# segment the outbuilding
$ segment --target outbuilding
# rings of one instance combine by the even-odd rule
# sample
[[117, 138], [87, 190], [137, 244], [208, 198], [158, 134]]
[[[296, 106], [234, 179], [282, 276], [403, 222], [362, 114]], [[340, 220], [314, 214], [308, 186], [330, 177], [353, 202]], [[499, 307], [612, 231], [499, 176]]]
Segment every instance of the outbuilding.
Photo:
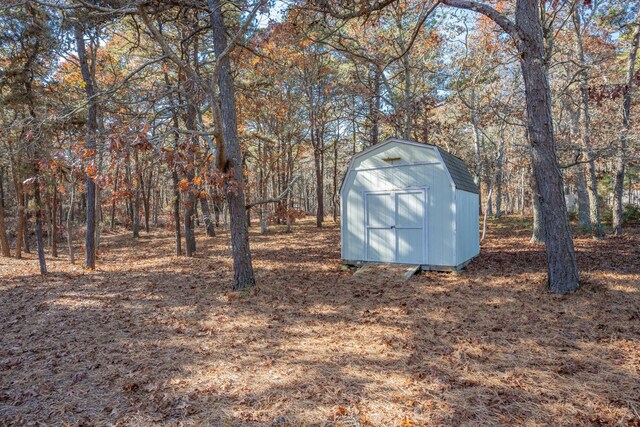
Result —
[[479, 191], [464, 161], [435, 145], [390, 138], [357, 154], [351, 160], [340, 190], [341, 206], [341, 251], [343, 263], [349, 265], [360, 265], [367, 262], [375, 262], [420, 265], [423, 270], [460, 270], [479, 254]]

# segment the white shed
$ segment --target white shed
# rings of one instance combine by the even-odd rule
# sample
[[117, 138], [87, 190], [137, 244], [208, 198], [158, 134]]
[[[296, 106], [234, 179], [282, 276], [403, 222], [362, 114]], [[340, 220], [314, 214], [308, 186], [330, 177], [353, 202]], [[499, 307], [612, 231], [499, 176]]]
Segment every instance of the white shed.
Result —
[[343, 262], [348, 265], [359, 265], [365, 262], [378, 262], [421, 265], [423, 270], [458, 270], [464, 268], [479, 252], [479, 192], [464, 161], [437, 146], [399, 139], [391, 138], [355, 155], [351, 160], [340, 190], [341, 204], [341, 254]]

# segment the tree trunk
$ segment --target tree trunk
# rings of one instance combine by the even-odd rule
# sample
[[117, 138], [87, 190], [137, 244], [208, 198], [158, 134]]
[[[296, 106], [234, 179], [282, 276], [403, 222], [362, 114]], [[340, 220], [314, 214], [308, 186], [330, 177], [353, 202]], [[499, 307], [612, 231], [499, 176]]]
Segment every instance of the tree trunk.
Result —
[[[195, 204], [196, 200], [191, 188], [187, 193], [184, 202], [184, 225], [185, 247], [185, 253], [187, 257], [192, 257], [195, 255], [196, 249], [194, 217], [194, 212], [196, 208]], [[193, 182], [191, 178], [189, 182]]]
[[[179, 181], [177, 167], [174, 159], [172, 159], [172, 168], [171, 172], [172, 182], [172, 201], [174, 224], [175, 244], [176, 256], [182, 256], [181, 240], [180, 207], [180, 191], [178, 185]], [[178, 132], [179, 126], [179, 119], [168, 74], [168, 68], [165, 64], [163, 68], [163, 72], [167, 93], [169, 93], [172, 118], [172, 121], [175, 128], [174, 137], [174, 152], [177, 153], [179, 142], [179, 136]]]
[[55, 258], [59, 257], [58, 256], [57, 242], [58, 232], [57, 214], [58, 206], [58, 201], [57, 192], [58, 194], [55, 178], [54, 180], [52, 190], [51, 223], [50, 234], [51, 232], [51, 255]]
[[39, 180], [37, 177], [34, 183], [35, 220], [35, 231], [36, 235], [37, 249], [40, 271], [41, 275], [46, 275], [47, 271], [44, 250], [44, 244], [42, 234], [42, 211]]
[[578, 184], [577, 183], [578, 203], [578, 219], [579, 225], [582, 230], [590, 230], [591, 228], [590, 214], [589, 199], [587, 192], [587, 188], [585, 176], [583, 168], [579, 166], [576, 172]]
[[614, 235], [619, 236], [622, 234], [623, 212], [623, 203], [624, 181], [627, 156], [627, 139], [630, 127], [630, 115], [635, 73], [635, 64], [640, 38], [640, 8], [638, 8], [635, 24], [635, 29], [631, 49], [629, 53], [626, 89], [623, 100], [622, 130], [620, 136], [615, 165], [615, 177], [613, 207], [613, 221], [612, 223]]
[[[151, 193], [153, 173], [153, 169], [151, 169], [149, 173], [149, 177], [143, 193], [144, 214], [145, 222], [145, 232], [148, 233], [150, 232], [150, 207]], [[144, 173], [143, 178], [144, 180]]]
[[179, 179], [175, 164], [172, 170], [172, 178], [173, 196], [172, 200], [173, 210], [174, 223], [175, 237], [175, 242], [176, 256], [182, 256], [181, 240], [180, 207], [180, 191], [178, 187]]
[[547, 72], [546, 56], [540, 12], [539, 0], [516, 0], [515, 24], [488, 4], [464, 0], [441, 0], [446, 5], [480, 12], [498, 24], [514, 39], [518, 51], [525, 88], [527, 115], [527, 127], [531, 146], [533, 173], [538, 189], [545, 234], [549, 291], [556, 293], [565, 293], [577, 290], [579, 286], [579, 278], [571, 231], [564, 196], [563, 182], [556, 155], [552, 116], [552, 101]]
[[[76, 48], [80, 65], [81, 72], [85, 86], [85, 90], [88, 103], [87, 138], [87, 147], [90, 152], [96, 149], [95, 133], [97, 129], [97, 107], [94, 98], [95, 92], [93, 84], [93, 80], [87, 58], [86, 50], [83, 31], [79, 23], [74, 26], [75, 34]], [[86, 196], [87, 216], [86, 220], [87, 224], [85, 238], [86, 256], [85, 263], [85, 267], [91, 270], [95, 270], [95, 222], [96, 186], [92, 177], [88, 173], [86, 176]]]
[[[505, 142], [504, 133], [500, 137], [500, 142], [498, 156], [496, 160], [495, 187], [496, 185], [495, 206], [495, 217], [500, 219], [502, 208], [502, 202], [503, 192], [502, 188], [503, 184], [504, 154], [504, 150]], [[504, 129], [501, 130], [504, 132]]]
[[111, 211], [111, 215], [110, 213], [111, 219], [110, 230], [113, 232], [115, 228], [115, 218], [117, 203], [117, 197], [119, 181], [119, 163], [116, 167], [115, 173], [114, 192], [112, 202]]
[[67, 224], [67, 238], [68, 250], [71, 264], [75, 263], [75, 255], [73, 245], [73, 218], [74, 202], [75, 190], [75, 183], [71, 183], [72, 186], [70, 198], [69, 209], [66, 220]]
[[219, 65], [218, 81], [221, 115], [222, 134], [224, 142], [225, 159], [223, 173], [233, 175], [224, 180], [224, 188], [230, 212], [231, 226], [231, 238], [234, 263], [234, 290], [243, 289], [255, 286], [255, 278], [252, 265], [246, 216], [246, 206], [243, 187], [242, 156], [237, 131], [236, 103], [230, 63], [228, 55], [222, 56], [227, 46], [225, 35], [226, 31], [222, 13], [220, 0], [208, 0], [215, 52]]
[[141, 186], [143, 186], [143, 181], [141, 176], [138, 151], [137, 148], [134, 148], [134, 155], [136, 174], [137, 181], [135, 189], [132, 223], [133, 238], [140, 238], [140, 212]]
[[[187, 153], [186, 177], [189, 183], [189, 190], [185, 193], [184, 204], [184, 222], [185, 252], [187, 257], [191, 257], [195, 255], [196, 250], [195, 229], [195, 217], [197, 210], [194, 185], [195, 173], [195, 153]], [[196, 108], [192, 103], [188, 103], [185, 118], [185, 126], [187, 130], [196, 131]], [[195, 147], [198, 143], [196, 136], [191, 135], [189, 143]]]
[[23, 236], [25, 232], [25, 210], [23, 192], [23, 184], [19, 180], [19, 178], [14, 176], [14, 180], [18, 181], [15, 183], [16, 191], [16, 196], [18, 203], [17, 221], [18, 221], [17, 229], [16, 242], [16, 258], [20, 259], [22, 256], [22, 252]]
[[5, 207], [4, 178], [4, 168], [0, 168], [0, 249], [3, 257], [9, 257], [11, 256], [9, 244], [6, 231], [5, 216]]
[[[316, 195], [317, 199], [316, 220], [316, 226], [320, 229], [322, 226], [324, 215], [324, 203], [323, 192], [324, 186], [322, 169], [321, 162], [321, 156], [322, 154], [319, 149], [315, 148], [314, 151], [314, 162], [316, 178]], [[320, 144], [317, 141], [316, 144]]]
[[31, 254], [30, 247], [30, 241], [29, 221], [30, 217], [29, 202], [29, 197], [23, 186], [23, 192], [22, 194], [24, 210], [24, 230], [22, 234], [23, 239], [23, 243], [24, 253]]
[[202, 211], [202, 215], [205, 223], [206, 233], [208, 237], [215, 237], [216, 233], [215, 232], [215, 227], [206, 196], [201, 195], [199, 198]]
[[532, 196], [532, 213], [533, 217], [532, 236], [530, 241], [533, 243], [545, 243], [545, 230], [543, 225], [542, 216], [542, 211], [539, 192], [538, 193], [537, 184], [533, 176], [531, 180]]
[[409, 55], [403, 55], [402, 61], [404, 70], [404, 94], [405, 120], [403, 132], [403, 138], [407, 140], [411, 140], [412, 115], [412, 104], [413, 106], [411, 87], [411, 73], [409, 59]]
[[338, 151], [339, 133], [338, 129], [338, 135], [334, 143], [333, 150], [333, 183], [332, 194], [333, 216], [333, 220], [336, 224], [338, 220], [339, 208], [338, 179]]
[[563, 182], [556, 156], [551, 107], [552, 103], [546, 67], [542, 27], [539, 14], [539, 4], [537, 0], [518, 0], [516, 7], [516, 21], [522, 38], [519, 42], [520, 60], [525, 86], [529, 137], [532, 148], [533, 170], [540, 197], [542, 218], [544, 226], [548, 274], [548, 285], [551, 292], [558, 293], [565, 293], [577, 290], [579, 286], [579, 277], [571, 230], [569, 224], [564, 194]]
[[599, 240], [603, 239], [603, 234], [597, 183], [597, 177], [595, 167], [595, 156], [593, 152], [591, 141], [591, 119], [589, 101], [589, 78], [584, 51], [582, 36], [581, 20], [578, 7], [575, 7], [573, 14], [574, 26], [576, 34], [576, 47], [579, 65], [583, 68], [580, 74], [581, 81], [580, 84], [580, 89], [582, 109], [582, 121], [580, 131], [580, 137], [583, 150], [584, 172], [586, 180], [586, 185], [589, 202], [589, 213], [591, 225], [592, 237]]

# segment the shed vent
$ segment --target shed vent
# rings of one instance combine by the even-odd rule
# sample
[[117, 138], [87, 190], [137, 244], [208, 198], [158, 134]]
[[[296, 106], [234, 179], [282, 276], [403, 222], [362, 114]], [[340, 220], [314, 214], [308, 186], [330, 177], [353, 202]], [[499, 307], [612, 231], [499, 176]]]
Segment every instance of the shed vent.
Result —
[[401, 158], [399, 157], [391, 157], [383, 159], [386, 163], [392, 164], [396, 164], [400, 162], [401, 160]]

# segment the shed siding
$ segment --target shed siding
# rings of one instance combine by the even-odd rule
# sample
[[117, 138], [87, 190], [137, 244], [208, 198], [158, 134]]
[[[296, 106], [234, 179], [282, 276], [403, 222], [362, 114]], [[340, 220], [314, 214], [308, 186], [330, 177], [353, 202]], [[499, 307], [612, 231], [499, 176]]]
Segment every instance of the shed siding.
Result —
[[479, 241], [479, 214], [478, 210], [479, 202], [479, 195], [474, 193], [460, 190], [456, 190], [456, 203], [457, 207], [456, 214], [456, 265], [461, 264], [478, 255], [480, 250]]
[[[426, 145], [422, 147], [400, 143], [391, 143], [372, 151], [354, 160], [351, 170], [345, 178], [341, 196], [342, 212], [342, 258], [349, 260], [362, 260], [366, 258], [365, 243], [364, 193], [368, 191], [397, 190], [408, 188], [426, 188], [427, 204], [427, 257], [424, 262], [433, 265], [456, 265], [456, 254], [455, 243], [456, 210], [453, 186], [434, 148]], [[383, 159], [400, 158], [399, 164], [391, 165]], [[406, 163], [422, 163], [417, 165], [411, 165]]]
[[359, 170], [371, 168], [386, 167], [391, 165], [384, 159], [392, 159], [399, 158], [398, 164], [426, 162], [439, 162], [440, 158], [433, 147], [426, 145], [423, 147], [407, 144], [400, 142], [391, 142], [369, 152], [363, 156], [355, 159], [351, 168]]

